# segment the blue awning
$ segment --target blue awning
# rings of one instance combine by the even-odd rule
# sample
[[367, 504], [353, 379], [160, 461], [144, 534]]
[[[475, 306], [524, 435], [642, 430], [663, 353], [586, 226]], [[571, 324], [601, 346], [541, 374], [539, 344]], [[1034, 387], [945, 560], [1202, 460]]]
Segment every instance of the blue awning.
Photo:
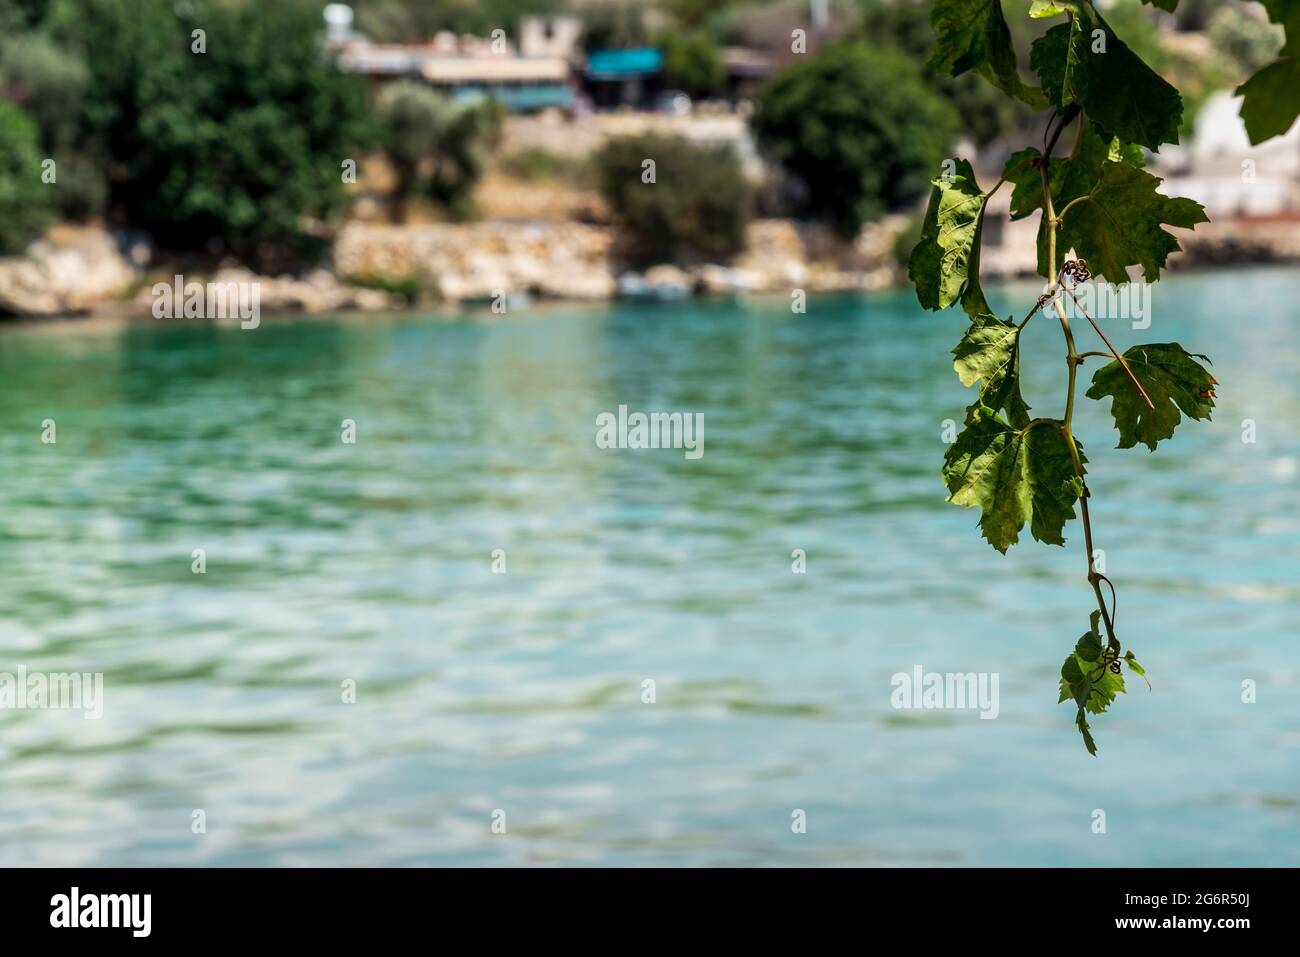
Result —
[[663, 67], [663, 54], [658, 48], [646, 47], [642, 48], [597, 51], [588, 55], [586, 70], [587, 76], [593, 79], [615, 80], [658, 73]]

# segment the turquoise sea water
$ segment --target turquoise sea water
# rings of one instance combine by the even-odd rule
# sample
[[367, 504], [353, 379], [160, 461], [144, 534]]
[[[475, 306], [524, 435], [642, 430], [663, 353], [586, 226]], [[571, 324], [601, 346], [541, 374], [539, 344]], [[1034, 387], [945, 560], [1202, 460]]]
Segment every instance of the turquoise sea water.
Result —
[[[1106, 407], [1081, 398], [1076, 427], [1091, 461], [1094, 524], [1119, 594], [1118, 628], [1152, 678], [1093, 722], [1102, 754], [1089, 758], [1055, 689], [1061, 660], [1086, 627], [1091, 599], [1077, 524], [1063, 549], [1025, 540], [1003, 558], [979, 538], [976, 513], [946, 504], [938, 473], [943, 419], [960, 419], [967, 397], [949, 366], [962, 317], [921, 313], [908, 292], [811, 300], [807, 315], [792, 315], [785, 301], [534, 309], [514, 316], [266, 318], [256, 331], [180, 320], [108, 328], [74, 323], [0, 327], [0, 670], [104, 672], [104, 718], [67, 711], [0, 710], [0, 864], [1206, 865], [1300, 864], [1300, 335], [1300, 272], [1251, 271], [1175, 276], [1155, 288], [1151, 329], [1106, 323], [1119, 344], [1173, 340], [1210, 355], [1221, 384], [1213, 423], [1186, 423], [1160, 451], [1116, 450]], [[594, 417], [617, 408], [705, 413], [704, 457], [692, 462], [679, 450], [598, 450]], [[924, 670], [999, 674], [999, 716], [891, 708], [892, 674]], [[1039, 318], [1027, 330], [1026, 393], [1037, 415], [1059, 415], [1064, 392], [1059, 328]], [[999, 289], [996, 304], [1020, 317], [1034, 289]], [[356, 420], [358, 443], [340, 442], [341, 420]], [[193, 549], [206, 549], [207, 574], [191, 574]], [[41, 443], [42, 420], [56, 420], [57, 444]], [[792, 574], [792, 550], [806, 551], [807, 574]], [[1257, 682], [1257, 703], [1242, 703], [1242, 681]], [[193, 810], [206, 812], [207, 833], [191, 833]], [[807, 833], [791, 833], [793, 810], [806, 812]], [[340, 701], [346, 678], [357, 682], [356, 704]], [[505, 550], [506, 574], [493, 574], [493, 550]], [[644, 680], [656, 681], [656, 703], [642, 703]], [[491, 832], [495, 809], [505, 811], [506, 834]], [[1254, 420], [1257, 442], [1242, 442], [1244, 419]]]

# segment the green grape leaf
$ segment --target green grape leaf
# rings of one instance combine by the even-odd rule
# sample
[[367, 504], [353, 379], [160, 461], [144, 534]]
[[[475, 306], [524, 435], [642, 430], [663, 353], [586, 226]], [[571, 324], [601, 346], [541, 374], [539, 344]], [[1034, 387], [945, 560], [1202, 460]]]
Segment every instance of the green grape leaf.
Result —
[[1236, 90], [1237, 95], [1244, 97], [1240, 112], [1252, 145], [1256, 145], [1268, 139], [1287, 133], [1300, 114], [1300, 54], [1281, 57], [1258, 71]]
[[968, 70], [975, 70], [1004, 92], [1035, 109], [1043, 109], [1048, 105], [1043, 91], [1024, 82], [1020, 75], [1009, 29], [1003, 15], [1000, 0], [934, 0], [929, 18], [936, 41], [928, 65], [930, 69], [956, 77]]
[[[1099, 165], [1095, 181], [1083, 195], [1088, 198], [1072, 207], [1062, 218], [1057, 237], [1058, 268], [1070, 248], [1087, 261], [1093, 274], [1116, 284], [1129, 281], [1127, 266], [1141, 265], [1146, 281], [1156, 281], [1169, 256], [1181, 248], [1177, 239], [1162, 226], [1189, 228], [1208, 220], [1202, 205], [1186, 198], [1170, 198], [1156, 191], [1162, 179], [1132, 165], [1107, 159]], [[1062, 203], [1056, 206], [1058, 217], [1089, 176], [1086, 166], [1074, 164], [1062, 172]], [[1040, 255], [1045, 259], [1045, 243], [1040, 243]]]
[[946, 452], [943, 474], [951, 502], [963, 507], [981, 507], [980, 526], [985, 539], [1002, 554], [1019, 540], [1019, 532], [1028, 521], [1033, 538], [1049, 544], [1064, 544], [1062, 533], [1065, 523], [1075, 517], [1074, 504], [1082, 490], [1082, 483], [1074, 468], [1067, 441], [1055, 422], [1040, 423], [1034, 427], [1013, 428], [990, 408], [977, 403], [970, 411], [967, 426]]
[[1010, 201], [1010, 215], [1013, 220], [1022, 218], [1041, 208], [1043, 199], [1040, 167], [1042, 160], [1042, 153], [1036, 147], [1028, 147], [1015, 153], [1008, 159], [1003, 172], [1003, 179], [1012, 184], [1013, 190]]
[[1243, 100], [1240, 113], [1253, 146], [1270, 138], [1287, 132], [1300, 114], [1300, 31], [1300, 0], [1261, 0], [1271, 22], [1285, 27], [1286, 41], [1277, 60], [1263, 67], [1235, 91]]
[[1031, 62], [1052, 104], [1061, 109], [1077, 101], [1105, 140], [1115, 137], [1156, 150], [1164, 143], [1177, 143], [1184, 105], [1178, 91], [1147, 66], [1089, 5], [1083, 9], [1088, 17], [1075, 17], [1046, 31], [1031, 47]]
[[963, 337], [952, 351], [955, 358], [953, 365], [963, 385], [969, 387], [982, 380], [979, 397], [980, 404], [994, 410], [1001, 409], [1009, 402], [1017, 379], [1018, 367], [1017, 360], [1019, 329], [1014, 323], [1002, 320], [990, 314], [977, 315]]
[[1081, 0], [1033, 0], [1028, 13], [1029, 17], [1036, 19], [1052, 17], [1069, 13], [1070, 14], [1081, 15], [1080, 4]]
[[[1161, 229], [1167, 215], [1174, 225], [1204, 220], [1203, 210], [1190, 200], [1168, 198], [1154, 191], [1161, 180], [1142, 171], [1144, 160], [1142, 148], [1115, 138], [1104, 140], [1086, 125], [1073, 155], [1052, 160], [1049, 166], [1054, 209], [1059, 213], [1072, 201], [1084, 195], [1090, 198], [1073, 206], [1065, 217], [1058, 238], [1057, 268], [1061, 266], [1071, 248], [1087, 261], [1094, 272], [1114, 282], [1128, 282], [1127, 265], [1144, 264], [1149, 274], [1164, 264], [1169, 253], [1179, 248], [1176, 238]], [[1011, 219], [1021, 219], [1042, 209], [1041, 154], [1031, 147], [1011, 156], [1002, 176], [1013, 185], [1010, 209]], [[1132, 205], [1145, 213], [1129, 230], [1110, 225], [1110, 218]], [[1048, 276], [1047, 222], [1041, 221], [1038, 232], [1039, 273]], [[1108, 171], [1108, 165], [1133, 167], [1141, 176], [1119, 170]], [[1098, 208], [1088, 212], [1085, 207], [1097, 202]]]
[[1103, 644], [1097, 629], [1097, 621], [1100, 612], [1093, 612], [1092, 629], [1080, 638], [1076, 645], [1075, 656], [1083, 663], [1095, 663], [1101, 660], [1103, 649]]
[[[1049, 165], [1051, 189], [1055, 208], [1058, 212], [1072, 200], [1088, 193], [1096, 186], [1105, 162], [1120, 162], [1140, 168], [1144, 166], [1144, 154], [1141, 147], [1113, 138], [1109, 141], [1102, 140], [1090, 126], [1085, 125], [1073, 155], [1053, 158]], [[1013, 220], [1022, 219], [1043, 208], [1043, 197], [1040, 167], [1043, 156], [1037, 148], [1029, 147], [1012, 155], [1004, 167], [1003, 179], [1012, 184], [1013, 190], [1010, 202], [1010, 215]], [[1046, 223], [1039, 224], [1040, 271], [1046, 276]]]
[[1083, 708], [1091, 692], [1091, 683], [1087, 676], [1085, 666], [1081, 665], [1076, 655], [1071, 654], [1064, 660], [1061, 671], [1059, 704], [1072, 698]]
[[1216, 378], [1196, 360], [1208, 358], [1187, 353], [1178, 343], [1159, 343], [1132, 347], [1123, 354], [1128, 365], [1151, 399], [1155, 408], [1150, 408], [1118, 362], [1112, 362], [1098, 369], [1086, 394], [1090, 399], [1113, 397], [1111, 411], [1120, 436], [1118, 448], [1131, 448], [1141, 441], [1154, 451], [1159, 441], [1170, 438], [1181, 420], [1180, 411], [1194, 419], [1209, 419], [1214, 405]]
[[1091, 629], [1079, 639], [1074, 652], [1067, 656], [1062, 665], [1059, 702], [1073, 699], [1080, 709], [1095, 714], [1104, 713], [1119, 693], [1126, 692], [1122, 674], [1112, 671], [1110, 667], [1102, 658], [1103, 640], [1098, 630], [1100, 612], [1094, 611], [1091, 616]]
[[1052, 27], [1031, 45], [1030, 66], [1037, 74], [1051, 105], [1060, 110], [1077, 101], [1075, 89], [1079, 62], [1079, 49], [1082, 30], [1082, 18], [1072, 17], [1069, 21]]
[[969, 161], [957, 159], [953, 175], [935, 179], [920, 238], [909, 259], [909, 276], [915, 285], [919, 302], [925, 309], [942, 310], [960, 300], [974, 314], [988, 311], [978, 280], [978, 248], [983, 211], [988, 196], [980, 190]]

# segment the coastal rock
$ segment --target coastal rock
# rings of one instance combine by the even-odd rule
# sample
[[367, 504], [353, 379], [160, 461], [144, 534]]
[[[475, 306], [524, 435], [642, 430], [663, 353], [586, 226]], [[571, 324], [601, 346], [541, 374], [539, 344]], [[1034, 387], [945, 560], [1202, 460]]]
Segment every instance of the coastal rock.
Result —
[[756, 220], [750, 224], [747, 235], [747, 250], [736, 259], [735, 266], [753, 278], [756, 291], [767, 292], [785, 291], [806, 285], [808, 273], [802, 239], [793, 220]]
[[760, 280], [749, 270], [711, 264], [697, 268], [692, 274], [694, 285], [708, 295], [743, 295], [754, 291], [760, 287]]
[[[392, 306], [391, 297], [384, 291], [352, 287], [342, 284], [330, 271], [317, 269], [301, 277], [285, 275], [275, 277], [261, 276], [243, 267], [228, 267], [206, 276], [187, 274], [184, 278], [186, 285], [192, 282], [228, 285], [232, 284], [256, 288], [258, 307], [263, 313], [302, 313], [315, 314], [353, 309], [381, 311]], [[154, 299], [151, 286], [146, 286], [134, 297], [137, 311], [151, 311]]]
[[145, 241], [97, 228], [63, 226], [50, 231], [47, 237], [33, 244], [25, 256], [0, 259], [0, 312], [23, 316], [49, 316], [84, 313], [105, 302], [124, 296], [139, 278], [141, 269], [150, 259], [150, 249]]

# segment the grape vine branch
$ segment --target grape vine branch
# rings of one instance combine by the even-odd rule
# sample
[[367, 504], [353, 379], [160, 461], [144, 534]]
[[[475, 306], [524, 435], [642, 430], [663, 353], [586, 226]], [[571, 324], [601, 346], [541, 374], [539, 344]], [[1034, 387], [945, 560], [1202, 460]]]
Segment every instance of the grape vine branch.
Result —
[[[1145, 679], [1145, 670], [1116, 634], [1116, 586], [1097, 566], [1086, 458], [1074, 430], [1078, 370], [1090, 357], [1110, 360], [1094, 373], [1086, 398], [1109, 399], [1121, 449], [1143, 444], [1153, 451], [1186, 417], [1207, 420], [1214, 406], [1216, 380], [1196, 355], [1175, 342], [1140, 344], [1120, 353], [1076, 293], [1088, 281], [1127, 283], [1133, 267], [1152, 283], [1180, 243], [1165, 227], [1192, 228], [1208, 219], [1199, 203], [1158, 193], [1161, 180], [1145, 169], [1147, 153], [1177, 142], [1183, 114], [1182, 96], [1123, 43], [1089, 0], [1031, 0], [1028, 17], [1057, 21], [1032, 44], [1029, 61], [1040, 85], [1024, 83], [1000, 0], [934, 0], [930, 19], [936, 38], [930, 66], [953, 76], [974, 70], [1008, 95], [1048, 113], [1042, 148], [1028, 147], [1010, 156], [995, 187], [981, 191], [969, 161], [949, 160], [933, 186], [919, 242], [910, 257], [909, 272], [922, 307], [938, 311], [960, 303], [971, 324], [953, 351], [955, 369], [964, 386], [979, 388], [941, 470], [952, 503], [981, 509], [980, 527], [987, 542], [1004, 555], [1027, 524], [1033, 539], [1062, 546], [1064, 526], [1078, 514], [1083, 530], [1088, 582], [1096, 602], [1088, 628], [1062, 663], [1058, 700], [1075, 704], [1075, 724], [1089, 753], [1098, 753], [1087, 717], [1105, 712], [1124, 688], [1125, 670]], [[981, 235], [989, 197], [1010, 183], [1010, 216], [1019, 220], [1038, 212], [1037, 269], [1047, 288], [1019, 323], [994, 315], [978, 281]], [[1242, 117], [1253, 144], [1288, 130], [1300, 112], [1300, 0], [1262, 0], [1270, 19], [1286, 28], [1287, 41], [1278, 60], [1241, 85]], [[1067, 375], [1064, 414], [1059, 418], [1032, 417], [1020, 387], [1020, 341], [1031, 319], [1052, 307], [1064, 338]], [[1105, 349], [1079, 351], [1066, 305], [1067, 297], [1098, 336]], [[1053, 159], [1062, 134], [1074, 126], [1071, 153]], [[1172, 13], [1178, 0], [1143, 0]]]

